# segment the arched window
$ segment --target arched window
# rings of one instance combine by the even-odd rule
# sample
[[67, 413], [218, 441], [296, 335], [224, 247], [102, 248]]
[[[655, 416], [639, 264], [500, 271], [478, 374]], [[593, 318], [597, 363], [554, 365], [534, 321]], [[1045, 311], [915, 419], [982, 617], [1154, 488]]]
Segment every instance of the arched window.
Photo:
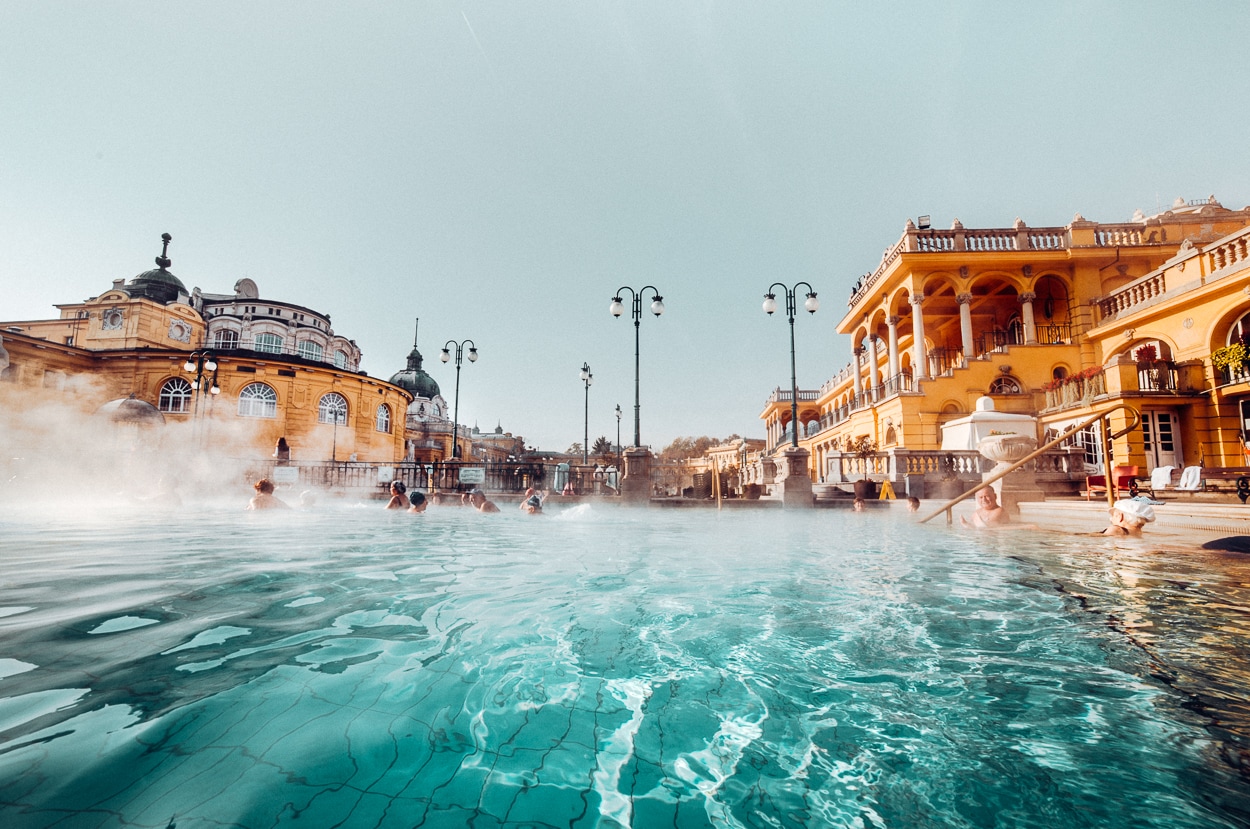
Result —
[[276, 418], [277, 396], [273, 388], [263, 383], [250, 383], [240, 392], [238, 412], [240, 417]]
[[214, 337], [214, 348], [221, 350], [232, 350], [238, 348], [239, 338], [239, 333], [231, 329], [222, 329], [215, 332]]
[[158, 402], [158, 409], [163, 412], [174, 413], [185, 413], [190, 411], [190, 404], [192, 396], [192, 389], [190, 383], [182, 378], [176, 377], [168, 380], [161, 386]]
[[342, 369], [347, 368], [347, 356], [345, 352], [341, 350], [335, 350], [333, 362], [336, 367]]
[[989, 390], [989, 394], [993, 395], [998, 394], [1020, 394], [1022, 390], [1019, 381], [1014, 378], [1007, 375], [1003, 375], [995, 379], [991, 384]]
[[391, 433], [391, 414], [389, 406], [385, 404], [380, 404], [377, 410], [375, 422], [375, 427], [378, 432]]
[[897, 434], [895, 429], [892, 425], [886, 428], [885, 437], [885, 444], [891, 446], [897, 444]]
[[299, 343], [298, 348], [298, 354], [303, 358], [316, 361], [321, 361], [323, 357], [323, 347], [317, 342], [306, 340]]
[[283, 338], [275, 334], [269, 333], [261, 333], [256, 336], [255, 341], [255, 350], [260, 352], [271, 353], [282, 353], [283, 345]]
[[1250, 313], [1246, 313], [1233, 323], [1228, 333], [1226, 344], [1231, 345], [1239, 342], [1244, 343], [1250, 340]]
[[318, 422], [323, 423], [332, 423], [341, 425], [346, 423], [348, 407], [346, 397], [336, 392], [332, 392], [323, 396], [320, 400], [318, 410]]

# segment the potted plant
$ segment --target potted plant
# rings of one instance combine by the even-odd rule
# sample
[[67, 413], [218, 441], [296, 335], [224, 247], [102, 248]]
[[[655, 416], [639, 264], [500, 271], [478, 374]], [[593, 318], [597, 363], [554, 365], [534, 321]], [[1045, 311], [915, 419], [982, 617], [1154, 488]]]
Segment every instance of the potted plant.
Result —
[[853, 483], [855, 497], [867, 499], [876, 497], [876, 482], [869, 477], [869, 460], [876, 456], [877, 450], [875, 442], [865, 434], [856, 439], [851, 445], [850, 449], [853, 456], [862, 461], [862, 477]]

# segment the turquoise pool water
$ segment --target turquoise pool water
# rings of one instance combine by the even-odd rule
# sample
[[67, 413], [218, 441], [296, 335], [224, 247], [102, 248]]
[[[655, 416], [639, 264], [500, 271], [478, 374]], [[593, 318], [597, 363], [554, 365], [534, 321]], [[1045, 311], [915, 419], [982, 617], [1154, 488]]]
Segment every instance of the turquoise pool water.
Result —
[[1250, 570], [1239, 556], [1057, 534], [973, 534], [911, 523], [899, 513], [671, 511], [581, 507], [535, 519], [510, 509], [492, 517], [445, 507], [418, 518], [373, 507], [246, 515], [232, 505], [158, 516], [0, 518], [0, 826], [7, 827], [857, 827], [1228, 827], [1249, 825], [1250, 787], [1240, 769], [1250, 738], [1245, 686]]

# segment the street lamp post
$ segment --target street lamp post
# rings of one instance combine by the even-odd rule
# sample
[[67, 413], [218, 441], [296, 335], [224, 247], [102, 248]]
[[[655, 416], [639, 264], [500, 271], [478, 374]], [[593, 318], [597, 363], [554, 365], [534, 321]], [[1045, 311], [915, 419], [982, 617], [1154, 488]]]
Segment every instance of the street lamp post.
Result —
[[580, 375], [585, 387], [585, 409], [584, 430], [583, 453], [583, 466], [588, 465], [588, 395], [589, 387], [593, 382], [593, 375], [588, 364], [584, 362]]
[[622, 466], [621, 453], [621, 440], [620, 435], [622, 412], [620, 405], [616, 403], [615, 412], [617, 423], [617, 439], [616, 443], [618, 456], [617, 465], [618, 474], [619, 476]]
[[611, 301], [610, 312], [614, 317], [620, 317], [624, 311], [622, 296], [623, 291], [630, 291], [632, 298], [632, 316], [635, 327], [635, 408], [634, 448], [640, 447], [640, 407], [639, 384], [639, 330], [642, 313], [642, 303], [645, 292], [650, 289], [654, 298], [650, 306], [651, 313], [658, 317], [664, 312], [664, 304], [656, 288], [648, 285], [637, 291], [627, 286], [621, 287]]
[[452, 340], [447, 341], [441, 353], [440, 360], [446, 364], [452, 357], [450, 347], [455, 346], [455, 360], [456, 376], [453, 424], [453, 458], [460, 457], [461, 453], [458, 443], [458, 395], [460, 372], [462, 362], [464, 345], [469, 345], [468, 358], [470, 362], [476, 362], [478, 355], [475, 344], [470, 338], [459, 342]]
[[786, 308], [790, 329], [790, 341], [792, 408], [791, 426], [792, 430], [792, 447], [798, 448], [798, 423], [797, 386], [795, 356], [794, 324], [796, 313], [796, 292], [800, 286], [805, 286], [808, 290], [803, 308], [813, 315], [819, 307], [817, 296], [809, 283], [801, 281], [790, 288], [781, 283], [773, 283], [765, 295], [763, 310], [770, 315], [776, 311], [777, 305], [773, 289], [780, 287], [786, 296]]
[[210, 350], [201, 350], [190, 354], [183, 366], [184, 371], [195, 376], [190, 385], [195, 395], [195, 404], [193, 412], [193, 423], [198, 426], [200, 414], [201, 397], [207, 384], [210, 395], [214, 396], [220, 393], [217, 374], [218, 370], [218, 365], [213, 354]]

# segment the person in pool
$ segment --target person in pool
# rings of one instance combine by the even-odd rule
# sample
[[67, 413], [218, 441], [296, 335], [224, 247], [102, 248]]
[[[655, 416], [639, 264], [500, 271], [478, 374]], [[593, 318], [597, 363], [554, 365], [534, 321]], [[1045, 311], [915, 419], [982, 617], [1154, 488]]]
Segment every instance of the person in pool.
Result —
[[1123, 499], [1115, 502], [1109, 511], [1110, 515], [1110, 526], [1095, 535], [1122, 536], [1141, 536], [1144, 525], [1155, 520], [1154, 511], [1150, 504], [1132, 499]]
[[975, 497], [977, 508], [971, 522], [964, 516], [960, 517], [961, 525], [968, 528], [986, 528], [1004, 526], [1010, 523], [1010, 517], [1007, 512], [997, 501], [997, 494], [992, 487], [986, 486], [976, 492]]
[[852, 510], [858, 512], [863, 512], [866, 508], [866, 502], [863, 498], [857, 497], [853, 501]]
[[421, 492], [415, 490], [407, 496], [411, 506], [407, 510], [409, 513], [420, 514], [425, 512], [429, 503], [425, 495]]
[[406, 486], [401, 480], [393, 480], [390, 485], [391, 497], [385, 509], [407, 509], [409, 505], [409, 501], [405, 494], [406, 492]]
[[499, 507], [495, 504], [487, 499], [483, 491], [479, 488], [475, 488], [469, 494], [469, 502], [479, 513], [496, 513], [500, 512]]
[[539, 515], [543, 514], [542, 508], [543, 502], [542, 496], [538, 493], [534, 492], [521, 503], [520, 508], [528, 514], [533, 515]]
[[274, 484], [268, 479], [263, 478], [257, 481], [254, 485], [255, 494], [245, 509], [250, 510], [273, 509], [288, 509], [289, 505], [274, 496]]
[[911, 513], [919, 512], [920, 506], [920, 500], [914, 496], [909, 496], [907, 499], [907, 506], [908, 512], [913, 512]]

